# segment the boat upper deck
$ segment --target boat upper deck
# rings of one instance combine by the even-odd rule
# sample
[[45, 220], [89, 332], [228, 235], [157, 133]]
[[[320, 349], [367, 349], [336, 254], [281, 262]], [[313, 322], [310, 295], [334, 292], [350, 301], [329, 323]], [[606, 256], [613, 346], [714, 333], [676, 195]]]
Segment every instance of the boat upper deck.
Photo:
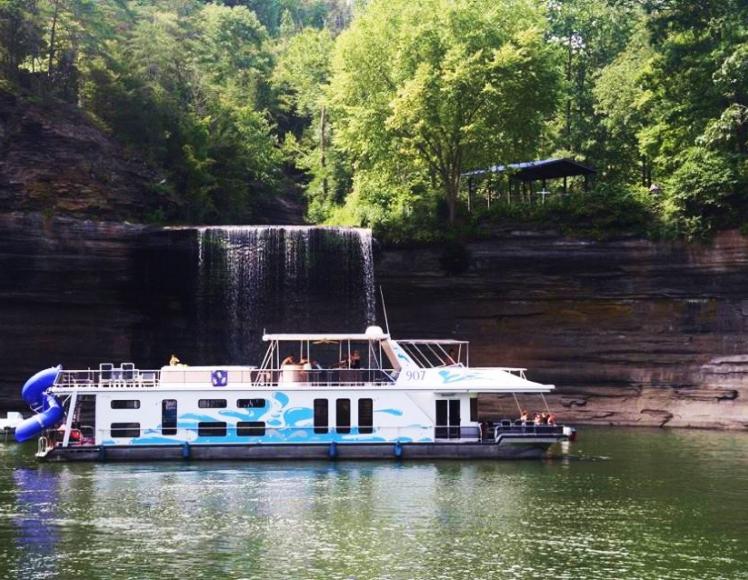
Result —
[[526, 380], [523, 368], [472, 368], [459, 365], [431, 369], [395, 371], [391, 369], [337, 369], [305, 370], [297, 365], [289, 365], [280, 369], [260, 369], [253, 367], [232, 366], [188, 367], [168, 366], [158, 370], [142, 370], [126, 365], [116, 368], [101, 370], [62, 370], [52, 388], [63, 391], [71, 390], [94, 391], [100, 390], [165, 389], [205, 390], [217, 388], [251, 390], [283, 389], [290, 390], [334, 390], [383, 389], [446, 392], [549, 392], [554, 387]]
[[60, 371], [54, 386], [58, 389], [151, 389], [155, 388], [202, 389], [219, 388], [264, 389], [272, 388], [325, 390], [330, 389], [388, 388], [402, 390], [425, 390], [443, 392], [548, 392], [554, 387], [526, 380], [524, 368], [504, 367], [475, 368], [469, 366], [469, 345], [467, 341], [447, 339], [427, 340], [419, 339], [395, 341], [379, 327], [370, 327], [362, 334], [265, 334], [262, 339], [270, 344], [259, 366], [214, 365], [208, 366], [169, 365], [157, 370], [140, 370], [132, 363], [123, 363], [118, 366], [103, 362], [97, 370]]

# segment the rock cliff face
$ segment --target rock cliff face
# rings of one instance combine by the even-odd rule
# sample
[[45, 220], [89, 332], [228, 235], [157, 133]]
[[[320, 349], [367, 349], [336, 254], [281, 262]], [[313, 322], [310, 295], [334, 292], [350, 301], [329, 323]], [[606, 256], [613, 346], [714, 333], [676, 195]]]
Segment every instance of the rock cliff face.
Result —
[[141, 160], [127, 152], [109, 136], [73, 106], [61, 102], [46, 106], [25, 100], [0, 89], [0, 210], [5, 211], [42, 211], [49, 215], [59, 214], [107, 220], [141, 218], [146, 215], [154, 201], [153, 187], [159, 180], [159, 176]]
[[[471, 363], [529, 367], [528, 378], [559, 386], [548, 402], [565, 421], [591, 423], [711, 427], [748, 429], [748, 240], [735, 232], [721, 234], [711, 244], [657, 243], [631, 239], [605, 242], [571, 240], [552, 234], [505, 232], [491, 241], [470, 244], [468, 269], [461, 275], [446, 276], [437, 249], [380, 250], [376, 263], [376, 281], [383, 286], [393, 335], [403, 338], [454, 336], [471, 340]], [[0, 408], [20, 406], [19, 389], [25, 379], [39, 369], [63, 361], [69, 368], [132, 360], [144, 367], [163, 364], [172, 351], [187, 356], [208, 333], [194, 312], [197, 272], [193, 234], [108, 222], [94, 222], [16, 213], [0, 215]], [[515, 415], [515, 402], [491, 397], [480, 401], [483, 415]], [[529, 399], [519, 402], [533, 411], [540, 407]]]
[[[559, 386], [548, 402], [567, 421], [585, 423], [748, 428], [748, 239], [735, 232], [721, 234], [711, 244], [657, 243], [633, 239], [604, 242], [569, 240], [553, 234], [505, 232], [493, 240], [469, 245], [469, 268], [462, 276], [445, 276], [437, 250], [400, 250], [383, 252], [377, 267], [377, 280], [384, 288], [394, 335], [420, 337], [445, 335], [445, 331], [472, 341], [471, 364], [495, 364], [530, 368], [527, 377]], [[485, 399], [480, 406], [486, 415], [516, 415], [514, 400]], [[540, 410], [529, 398], [519, 404]]]
[[20, 387], [33, 372], [58, 363], [85, 368], [98, 360], [129, 360], [135, 325], [144, 318], [134, 293], [133, 264], [132, 259], [138, 239], [144, 232], [143, 226], [130, 226], [109, 222], [91, 222], [60, 218], [45, 219], [38, 215], [0, 214], [0, 408], [25, 407], [20, 400]]

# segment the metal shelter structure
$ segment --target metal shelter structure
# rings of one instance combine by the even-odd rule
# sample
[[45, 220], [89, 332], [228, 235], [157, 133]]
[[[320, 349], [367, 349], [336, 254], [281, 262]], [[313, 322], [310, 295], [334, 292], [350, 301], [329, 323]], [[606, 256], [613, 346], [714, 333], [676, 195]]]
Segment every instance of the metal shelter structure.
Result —
[[[536, 193], [541, 194], [543, 201], [549, 193], [547, 184], [548, 180], [563, 179], [563, 193], [568, 193], [568, 177], [584, 176], [584, 190], [588, 189], [591, 176], [597, 174], [595, 169], [574, 160], [566, 158], [531, 161], [504, 165], [494, 165], [484, 169], [479, 169], [463, 173], [462, 177], [466, 179], [468, 191], [468, 206], [471, 207], [480, 180], [489, 180], [487, 188], [487, 202], [490, 207], [494, 187], [493, 182], [499, 176], [506, 175], [506, 191], [507, 199], [511, 204], [511, 197], [514, 193], [524, 198], [527, 193], [533, 195], [536, 191], [535, 184], [540, 181], [542, 189]], [[502, 195], [500, 190], [497, 195]]]

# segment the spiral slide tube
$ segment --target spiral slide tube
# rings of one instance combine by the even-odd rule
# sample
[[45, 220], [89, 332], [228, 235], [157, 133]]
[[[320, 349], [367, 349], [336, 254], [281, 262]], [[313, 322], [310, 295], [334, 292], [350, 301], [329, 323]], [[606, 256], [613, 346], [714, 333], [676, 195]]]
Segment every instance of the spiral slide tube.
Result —
[[37, 414], [21, 422], [16, 428], [15, 437], [18, 442], [23, 442], [39, 434], [43, 429], [52, 427], [61, 421], [64, 415], [63, 406], [55, 396], [43, 393], [53, 385], [63, 367], [60, 365], [40, 371], [27, 380], [22, 389], [22, 398]]

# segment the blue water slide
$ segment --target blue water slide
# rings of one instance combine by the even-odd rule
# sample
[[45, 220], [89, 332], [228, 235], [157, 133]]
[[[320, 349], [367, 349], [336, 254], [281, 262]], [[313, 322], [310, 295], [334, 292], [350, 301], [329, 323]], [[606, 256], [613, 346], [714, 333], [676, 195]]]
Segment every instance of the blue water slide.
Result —
[[27, 380], [22, 389], [22, 398], [37, 414], [21, 422], [16, 428], [15, 437], [18, 442], [23, 442], [33, 437], [46, 428], [52, 427], [61, 421], [64, 415], [63, 406], [55, 396], [49, 394], [45, 395], [45, 391], [53, 385], [62, 369], [61, 365], [40, 371]]

